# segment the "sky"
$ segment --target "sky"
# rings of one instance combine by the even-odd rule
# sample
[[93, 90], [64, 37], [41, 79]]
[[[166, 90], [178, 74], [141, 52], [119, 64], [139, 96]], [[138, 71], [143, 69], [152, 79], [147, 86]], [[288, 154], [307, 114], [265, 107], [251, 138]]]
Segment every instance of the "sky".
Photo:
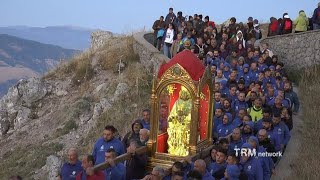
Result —
[[203, 14], [203, 17], [209, 15], [210, 19], [217, 23], [221, 23], [233, 16], [237, 18], [237, 22], [241, 21], [246, 22], [248, 17], [251, 16], [261, 22], [267, 22], [271, 16], [280, 18], [284, 12], [288, 12], [291, 19], [297, 18], [299, 10], [304, 10], [308, 16], [311, 16], [319, 0], [270, 0], [266, 1], [260, 0], [244, 0], [240, 1], [232, 0], [222, 0], [218, 1], [214, 0], [1, 0], [0, 5], [0, 27], [23, 25], [37, 27], [68, 25], [93, 29], [101, 29], [111, 31], [115, 33], [128, 33], [138, 31], [144, 29], [148, 30], [151, 29], [153, 22], [158, 19], [161, 15], [165, 16], [168, 12], [169, 7], [173, 7], [175, 12], [182, 11], [184, 15]]

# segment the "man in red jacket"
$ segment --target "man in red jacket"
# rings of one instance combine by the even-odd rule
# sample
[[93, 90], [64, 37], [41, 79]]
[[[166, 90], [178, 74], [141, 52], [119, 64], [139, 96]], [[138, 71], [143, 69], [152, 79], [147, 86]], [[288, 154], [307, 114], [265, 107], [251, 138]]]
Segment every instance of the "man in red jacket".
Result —
[[91, 155], [84, 155], [82, 159], [82, 166], [84, 170], [80, 172], [79, 173], [76, 178], [76, 180], [104, 180], [105, 178], [105, 174], [101, 171], [94, 172], [93, 170], [94, 162], [94, 157]]

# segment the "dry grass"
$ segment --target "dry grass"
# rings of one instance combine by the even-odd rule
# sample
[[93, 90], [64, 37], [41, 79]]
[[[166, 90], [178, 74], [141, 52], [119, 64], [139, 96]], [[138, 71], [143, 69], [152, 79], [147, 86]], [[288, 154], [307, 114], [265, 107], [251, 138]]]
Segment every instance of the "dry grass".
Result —
[[90, 153], [95, 142], [102, 134], [103, 128], [107, 125], [113, 125], [119, 130], [119, 134], [123, 137], [125, 133], [131, 129], [131, 123], [136, 119], [140, 117], [142, 109], [150, 107], [149, 100], [150, 102], [151, 84], [152, 76], [143, 68], [141, 64], [137, 63], [131, 63], [128, 68], [124, 71], [122, 76], [114, 80], [110, 85], [110, 90], [108, 94], [112, 96], [116, 87], [119, 82], [124, 82], [131, 86], [127, 96], [124, 96], [113, 104], [112, 108], [102, 114], [95, 126], [89, 133], [85, 138], [82, 143], [81, 152]]
[[112, 70], [117, 71], [116, 66], [116, 64], [120, 62], [120, 60], [128, 65], [129, 61], [140, 59], [134, 54], [133, 49], [133, 37], [129, 36], [125, 36], [127, 37], [120, 37], [116, 39], [110, 41], [101, 48], [99, 53], [98, 54], [98, 61], [103, 70]]
[[[18, 147], [14, 150], [12, 151], [8, 151], [4, 156], [0, 164], [0, 179], [7, 179], [12, 175], [16, 175], [18, 174], [26, 179], [31, 179], [32, 175], [34, 175], [35, 171], [39, 169], [43, 166], [44, 166], [46, 162], [46, 158], [50, 155], [54, 154], [59, 151], [62, 150], [63, 146], [62, 144], [56, 143], [51, 143], [47, 144], [36, 144], [28, 146], [27, 149]], [[25, 152], [27, 151], [28, 153]]]
[[320, 105], [320, 92], [319, 94], [320, 86], [320, 78], [319, 80], [320, 72], [320, 66], [316, 66], [313, 68], [311, 68], [305, 71], [304, 75], [303, 75], [299, 85], [299, 96], [301, 100], [303, 107], [303, 128], [301, 129], [302, 133], [302, 138], [300, 152], [296, 152], [300, 154], [299, 155], [294, 163], [293, 172], [295, 172], [295, 176], [290, 179], [320, 179], [320, 170], [319, 172], [320, 164], [319, 166], [320, 158], [319, 154], [320, 146], [320, 140], [319, 136], [320, 128], [320, 120], [319, 122], [320, 113], [319, 109]]
[[50, 71], [45, 75], [42, 78], [46, 80], [60, 80], [64, 81], [71, 77], [72, 77], [72, 83], [75, 85], [79, 85], [89, 80], [93, 77], [94, 73], [93, 69], [91, 65], [91, 52], [89, 51], [76, 56], [71, 60], [67, 62], [63, 62], [55, 69]]

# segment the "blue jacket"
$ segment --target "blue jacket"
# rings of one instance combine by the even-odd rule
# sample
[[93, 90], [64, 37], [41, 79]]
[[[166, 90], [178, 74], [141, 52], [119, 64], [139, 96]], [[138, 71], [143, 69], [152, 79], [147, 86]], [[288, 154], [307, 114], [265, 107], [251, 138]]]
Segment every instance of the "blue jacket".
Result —
[[221, 103], [219, 102], [214, 101], [214, 113], [215, 111], [218, 107], [222, 107]]
[[250, 75], [250, 82], [249, 83], [252, 81], [256, 81], [258, 79], [259, 71], [258, 70], [254, 71], [251, 70], [249, 71]]
[[82, 171], [83, 169], [81, 165], [82, 164], [81, 161], [78, 160], [76, 163], [77, 164], [72, 164], [68, 163], [68, 162], [63, 165], [61, 169], [61, 176], [62, 180], [75, 180], [78, 173]]
[[242, 146], [244, 142], [243, 143], [242, 137], [240, 140], [236, 141], [231, 141], [228, 147], [228, 151], [235, 151], [236, 148], [241, 148], [241, 146]]
[[221, 137], [225, 137], [232, 133], [232, 132], [234, 128], [232, 124], [232, 115], [230, 113], [226, 113], [226, 114], [228, 117], [228, 123], [226, 124], [221, 123], [223, 124], [221, 124], [217, 127], [218, 131], [218, 138]]
[[236, 127], [240, 127], [243, 123], [239, 118], [235, 118], [232, 123], [233, 126]]
[[227, 179], [225, 178], [220, 179], [222, 180], [239, 180], [240, 173], [240, 169], [238, 165], [227, 165], [226, 170], [228, 177]]
[[244, 78], [245, 82], [245, 87], [249, 87], [251, 80], [251, 74], [249, 71], [248, 73], [244, 74], [246, 73], [242, 73], [241, 76], [242, 77]]
[[114, 166], [115, 167], [110, 167], [108, 168], [104, 171], [105, 173], [106, 180], [125, 180], [126, 178], [126, 167], [121, 163], [119, 163]]
[[[271, 158], [272, 157], [268, 157], [258, 156], [258, 159], [259, 160], [262, 167], [263, 173], [263, 180], [270, 180], [272, 170], [274, 166], [273, 162]], [[257, 155], [259, 155], [259, 153], [265, 153], [266, 151], [266, 150], [263, 146], [259, 146], [259, 141], [257, 137], [251, 135], [250, 140], [254, 140], [257, 145], [257, 150], [256, 148]]]
[[[263, 180], [270, 180], [272, 172], [273, 166], [273, 162], [271, 158], [272, 157], [258, 157], [258, 161], [259, 160], [263, 170]], [[258, 146], [257, 149], [257, 153], [265, 153], [266, 151], [264, 147], [260, 146]]]
[[212, 176], [207, 170], [204, 176], [203, 174], [202, 180], [214, 180], [213, 176]]
[[299, 100], [297, 94], [293, 91], [292, 90], [288, 92], [285, 92], [285, 98], [290, 100], [291, 101], [291, 105], [290, 105], [292, 109], [293, 105], [294, 105], [293, 113], [294, 112], [298, 112], [299, 110], [300, 105]]
[[218, 132], [218, 126], [222, 124], [222, 120], [223, 116], [219, 117], [219, 118], [215, 116], [214, 115], [213, 124], [214, 122], [213, 129], [213, 134], [217, 134]]
[[225, 169], [227, 165], [226, 163], [220, 164], [219, 164], [215, 162], [211, 162], [207, 168], [207, 171], [210, 172], [211, 175], [219, 170], [224, 169]]
[[103, 137], [97, 140], [94, 146], [93, 152], [92, 154], [94, 158], [95, 162], [95, 165], [105, 162], [105, 153], [109, 148], [113, 148], [117, 153], [117, 155], [121, 155], [125, 153], [124, 146], [122, 142], [118, 139], [114, 138], [110, 141], [109, 142], [105, 141]]
[[262, 122], [263, 124], [263, 119], [259, 119], [261, 120], [256, 121], [256, 123], [254, 123], [254, 132], [258, 132], [259, 130], [263, 129], [263, 125]]
[[150, 122], [148, 123], [146, 123], [144, 119], [141, 119], [141, 122], [143, 126], [143, 128], [150, 130]]
[[266, 87], [266, 85], [268, 82], [272, 82], [271, 83], [274, 88], [276, 86], [276, 82], [275, 78], [272, 77], [268, 78], [264, 77], [263, 82], [263, 86]]
[[274, 129], [273, 129], [275, 134], [279, 134], [278, 135], [280, 138], [280, 143], [284, 145], [288, 145], [287, 144], [289, 141], [291, 137], [288, 126], [283, 122], [282, 121], [278, 124], [274, 124]]
[[267, 68], [269, 67], [265, 64], [263, 64], [259, 65], [258, 63], [258, 71], [262, 72], [263, 71]]
[[275, 133], [274, 129], [270, 129], [272, 130], [267, 130], [268, 136], [268, 137], [271, 141], [271, 142], [274, 146], [275, 147], [275, 151], [277, 152], [281, 150], [281, 135], [280, 135], [276, 133]]
[[242, 162], [244, 173], [248, 176], [248, 180], [263, 180], [263, 170], [260, 162], [257, 157], [250, 157], [246, 162]]
[[237, 99], [236, 99], [233, 104], [233, 109], [235, 110], [236, 114], [238, 113], [240, 109], [243, 109], [247, 110], [249, 108], [248, 104], [244, 101], [240, 101]]
[[227, 95], [228, 97], [231, 101], [231, 107], [233, 103], [234, 102], [238, 99], [237, 94], [236, 94], [232, 96], [230, 93], [230, 90]]

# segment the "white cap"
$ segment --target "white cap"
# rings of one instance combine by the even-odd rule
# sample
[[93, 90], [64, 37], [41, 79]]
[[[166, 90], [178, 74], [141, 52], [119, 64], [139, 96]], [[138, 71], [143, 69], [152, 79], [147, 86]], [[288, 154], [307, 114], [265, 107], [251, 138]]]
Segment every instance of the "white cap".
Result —
[[284, 18], [289, 18], [289, 15], [285, 15]]

